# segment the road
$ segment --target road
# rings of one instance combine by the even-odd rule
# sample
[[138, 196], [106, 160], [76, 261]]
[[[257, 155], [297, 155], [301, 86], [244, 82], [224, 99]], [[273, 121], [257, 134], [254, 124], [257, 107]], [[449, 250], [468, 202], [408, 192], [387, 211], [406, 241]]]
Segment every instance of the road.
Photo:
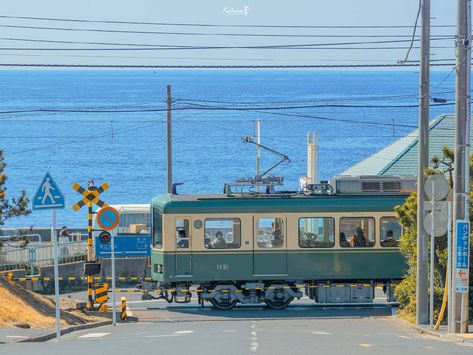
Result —
[[163, 300], [141, 301], [138, 294], [126, 294], [131, 312], [141, 321], [133, 323], [119, 323], [116, 327], [108, 326], [71, 333], [63, 336], [59, 342], [51, 341], [44, 343], [17, 343], [0, 345], [0, 353], [9, 355], [26, 354], [42, 355], [59, 354], [76, 355], [107, 353], [115, 354], [168, 353], [217, 354], [297, 354], [302, 353], [317, 354], [473, 354], [473, 344], [448, 340], [416, 333], [392, 316], [392, 310], [389, 306], [380, 304], [369, 307], [360, 307], [316, 306], [307, 299], [284, 310], [277, 311], [261, 307], [239, 307], [230, 311], [218, 311], [208, 307], [202, 309], [194, 303], [189, 305], [169, 305]]

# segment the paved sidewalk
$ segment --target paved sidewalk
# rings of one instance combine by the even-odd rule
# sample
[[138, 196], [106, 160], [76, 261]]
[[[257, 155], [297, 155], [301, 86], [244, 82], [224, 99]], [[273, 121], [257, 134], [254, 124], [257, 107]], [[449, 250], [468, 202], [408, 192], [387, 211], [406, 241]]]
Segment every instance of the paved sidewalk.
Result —
[[458, 334], [448, 333], [446, 325], [441, 325], [438, 330], [434, 330], [428, 325], [417, 325], [409, 322], [405, 320], [398, 316], [393, 318], [405, 326], [411, 328], [416, 331], [420, 333], [438, 337], [448, 340], [463, 342], [473, 344], [473, 325], [469, 325], [468, 333], [464, 334]]
[[42, 329], [34, 328], [26, 329], [14, 327], [0, 327], [0, 344], [5, 343], [12, 343], [24, 340], [29, 338], [36, 337], [48, 334], [52, 332], [55, 332], [55, 328], [46, 328]]

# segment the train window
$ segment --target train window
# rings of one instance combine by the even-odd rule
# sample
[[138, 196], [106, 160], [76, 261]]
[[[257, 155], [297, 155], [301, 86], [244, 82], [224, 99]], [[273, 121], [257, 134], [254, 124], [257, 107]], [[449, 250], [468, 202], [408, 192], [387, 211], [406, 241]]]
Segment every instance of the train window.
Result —
[[150, 217], [149, 213], [141, 212], [143, 213], [133, 212], [134, 213], [128, 212], [120, 212], [120, 221], [118, 229], [118, 234], [149, 234], [150, 232], [149, 228], [150, 222]]
[[380, 221], [380, 233], [381, 243], [380, 243], [382, 247], [398, 247], [400, 238], [402, 233], [402, 228], [399, 219], [395, 217], [382, 217]]
[[332, 248], [335, 244], [335, 233], [334, 218], [306, 218], [304, 217], [299, 219], [299, 246], [302, 248]]
[[375, 243], [375, 236], [374, 218], [368, 217], [344, 217], [340, 219], [340, 247], [373, 247]]
[[237, 218], [211, 218], [204, 221], [204, 244], [207, 249], [231, 249], [240, 248], [241, 244], [241, 221]]
[[154, 208], [153, 209], [153, 246], [156, 248], [162, 248], [162, 215], [158, 209]]
[[265, 217], [265, 218], [258, 218], [257, 243], [258, 247], [263, 248], [279, 248], [283, 247], [284, 243], [284, 219], [278, 218]]
[[177, 218], [176, 221], [176, 245], [177, 249], [186, 249], [190, 247], [190, 221], [189, 219], [181, 218]]

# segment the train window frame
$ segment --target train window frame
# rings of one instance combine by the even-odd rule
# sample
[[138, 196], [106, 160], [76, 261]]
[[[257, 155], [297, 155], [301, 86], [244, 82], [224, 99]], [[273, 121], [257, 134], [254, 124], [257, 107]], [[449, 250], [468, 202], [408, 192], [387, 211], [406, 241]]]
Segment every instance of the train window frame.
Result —
[[[240, 218], [232, 217], [213, 217], [205, 219], [203, 225], [204, 243], [204, 247], [209, 250], [218, 250], [239, 249], [241, 248], [241, 244], [242, 226]], [[206, 224], [211, 222], [222, 222], [232, 223], [231, 232], [224, 232], [223, 237], [224, 242], [225, 240], [225, 246], [217, 246], [217, 244], [212, 246], [213, 243], [215, 243], [216, 239], [211, 240], [214, 236], [213, 233], [208, 234], [208, 229], [216, 229], [215, 227], [211, 228]], [[231, 241], [228, 240], [230, 233], [231, 233]], [[216, 234], [222, 231], [218, 230], [214, 233]], [[220, 229], [224, 229], [221, 226]], [[207, 241], [209, 238], [210, 242]]]
[[[256, 245], [259, 248], [263, 249], [272, 248], [276, 249], [285, 248], [286, 239], [287, 235], [286, 230], [286, 218], [281, 216], [274, 216], [268, 215], [270, 216], [258, 216], [256, 222], [256, 229], [255, 233]], [[278, 228], [281, 232], [280, 236], [283, 237], [277, 239], [282, 239], [282, 243], [275, 244], [274, 241], [276, 239], [274, 233], [271, 233], [271, 237], [270, 241], [265, 241], [264, 244], [261, 240], [261, 236], [265, 236], [265, 240], [268, 234], [260, 234], [260, 222], [265, 219], [272, 220], [275, 226], [276, 220], [280, 220], [280, 223], [282, 223], [282, 227]]]
[[[370, 248], [375, 248], [377, 239], [376, 236], [376, 219], [371, 216], [357, 216], [355, 217], [340, 217], [338, 221], [339, 241], [339, 246], [342, 248], [357, 248], [361, 249]], [[371, 221], [373, 239], [369, 239], [370, 242], [369, 245], [360, 246], [355, 244], [354, 246], [355, 240], [349, 241], [345, 233], [342, 228], [342, 222], [345, 220], [357, 220], [355, 219], [362, 220], [366, 220]], [[345, 237], [345, 242], [347, 243], [342, 244], [342, 233]], [[364, 235], [369, 234], [366, 230], [363, 230]], [[355, 236], [356, 231], [351, 237]], [[362, 222], [360, 222], [361, 227]]]
[[160, 210], [156, 208], [153, 208], [152, 217], [152, 242], [153, 248], [160, 249], [164, 248], [163, 247], [163, 217], [164, 217]]
[[[327, 249], [334, 248], [336, 243], [335, 239], [335, 218], [331, 217], [314, 216], [310, 216], [308, 217], [303, 216], [298, 219], [298, 242], [299, 248], [308, 249]], [[306, 220], [308, 219], [327, 220], [331, 220], [332, 226], [332, 236], [331, 245], [323, 246], [317, 246], [317, 244], [313, 246], [303, 246], [301, 243], [301, 236], [302, 238], [301, 229], [301, 222], [302, 220]], [[324, 243], [326, 242], [319, 242], [315, 240], [313, 241], [316, 243]], [[323, 234], [323, 239], [325, 239], [325, 237]], [[330, 234], [329, 236], [329, 242], [330, 240]], [[313, 234], [315, 233], [310, 233]], [[318, 233], [317, 236], [318, 238]]]
[[[380, 246], [383, 248], [399, 248], [400, 239], [401, 239], [403, 231], [402, 226], [398, 217], [392, 216], [384, 216], [380, 217], [379, 221], [380, 227], [379, 225]], [[393, 240], [398, 243], [395, 245], [383, 245], [383, 242], [387, 242], [387, 238], [383, 239], [383, 236], [387, 234], [388, 230], [385, 233], [383, 230], [383, 219], [393, 219], [397, 220], [397, 224], [399, 225], [399, 234], [397, 238], [394, 236]], [[392, 227], [390, 230], [392, 231]]]
[[[192, 231], [191, 233], [192, 225], [192, 218], [185, 216], [177, 216], [174, 221], [175, 243], [176, 249], [190, 249], [192, 241]], [[182, 226], [178, 225], [178, 221], [182, 221]], [[183, 234], [179, 233], [183, 230]]]

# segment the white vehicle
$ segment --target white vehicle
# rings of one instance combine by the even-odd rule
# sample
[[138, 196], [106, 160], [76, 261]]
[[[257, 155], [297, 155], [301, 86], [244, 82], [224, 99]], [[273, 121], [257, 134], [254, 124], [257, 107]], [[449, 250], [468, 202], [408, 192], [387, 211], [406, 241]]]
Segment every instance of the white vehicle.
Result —
[[[117, 237], [115, 241], [115, 252], [117, 256], [135, 257], [150, 256], [150, 243], [151, 239], [150, 230], [150, 204], [125, 204], [121, 205], [109, 205], [118, 210], [120, 215], [120, 220], [117, 232]], [[99, 238], [101, 231], [96, 219], [97, 213], [95, 213], [93, 219], [93, 239], [95, 247], [95, 251], [96, 257], [110, 257], [111, 253], [110, 243], [103, 243]]]

